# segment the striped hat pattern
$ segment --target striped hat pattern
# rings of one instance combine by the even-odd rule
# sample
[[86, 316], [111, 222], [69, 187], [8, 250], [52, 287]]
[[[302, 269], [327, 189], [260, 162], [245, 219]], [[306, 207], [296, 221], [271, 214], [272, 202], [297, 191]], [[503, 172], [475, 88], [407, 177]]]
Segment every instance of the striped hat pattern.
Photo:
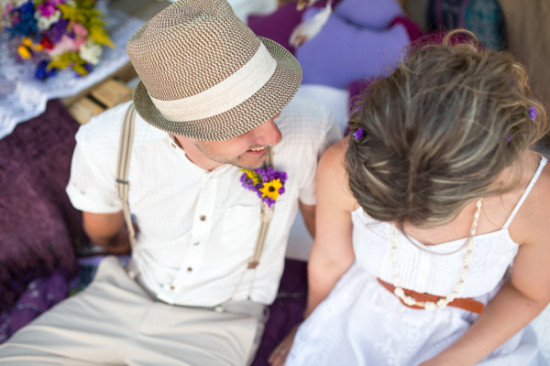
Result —
[[301, 84], [302, 74], [299, 63], [284, 47], [273, 41], [255, 35], [234, 13], [230, 5], [224, 0], [180, 0], [161, 11], [138, 30], [127, 43], [127, 53], [140, 78], [134, 94], [134, 105], [141, 117], [150, 124], [165, 131], [194, 139], [213, 141], [228, 139], [248, 132], [274, 116], [284, 108], [292, 98]]

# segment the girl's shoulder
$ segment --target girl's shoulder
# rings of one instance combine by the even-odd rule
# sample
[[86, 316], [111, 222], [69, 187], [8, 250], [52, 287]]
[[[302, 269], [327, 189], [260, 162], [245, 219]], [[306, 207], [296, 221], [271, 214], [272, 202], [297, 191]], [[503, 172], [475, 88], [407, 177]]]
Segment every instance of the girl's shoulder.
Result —
[[320, 160], [318, 170], [316, 181], [318, 198], [324, 202], [329, 202], [336, 208], [351, 212], [356, 206], [356, 202], [349, 188], [345, 157], [349, 138], [345, 137], [326, 150]]
[[518, 243], [523, 243], [544, 240], [545, 242], [550, 235], [550, 164], [545, 163], [545, 158], [534, 154], [530, 158], [530, 164], [525, 165], [535, 167], [527, 170], [525, 178], [528, 182], [525, 192], [524, 202], [517, 202], [522, 205], [518, 210], [510, 227], [511, 235], [518, 237]]

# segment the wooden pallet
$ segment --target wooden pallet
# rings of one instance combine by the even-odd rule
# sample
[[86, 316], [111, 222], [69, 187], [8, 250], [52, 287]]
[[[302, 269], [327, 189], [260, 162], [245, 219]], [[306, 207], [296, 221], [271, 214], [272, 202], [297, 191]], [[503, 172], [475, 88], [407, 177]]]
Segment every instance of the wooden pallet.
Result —
[[136, 76], [135, 71], [131, 65], [127, 64], [106, 79], [96, 84], [75, 96], [63, 100], [72, 116], [81, 124], [85, 124], [93, 117], [117, 105], [131, 100], [133, 95], [133, 89], [126, 84]]

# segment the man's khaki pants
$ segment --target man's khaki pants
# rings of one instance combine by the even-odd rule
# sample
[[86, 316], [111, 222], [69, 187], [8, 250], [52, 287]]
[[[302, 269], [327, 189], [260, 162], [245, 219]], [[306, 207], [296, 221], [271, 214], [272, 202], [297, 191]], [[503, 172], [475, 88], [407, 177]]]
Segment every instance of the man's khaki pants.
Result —
[[0, 346], [0, 365], [126, 365], [149, 365], [154, 366], [181, 365], [246, 365], [251, 362], [259, 344], [265, 323], [265, 306], [246, 301], [223, 304], [223, 311], [191, 307], [174, 306], [152, 300], [139, 284], [130, 278], [115, 257], [108, 257], [101, 262], [95, 279], [86, 290], [62, 302], [19, 331], [7, 342]]

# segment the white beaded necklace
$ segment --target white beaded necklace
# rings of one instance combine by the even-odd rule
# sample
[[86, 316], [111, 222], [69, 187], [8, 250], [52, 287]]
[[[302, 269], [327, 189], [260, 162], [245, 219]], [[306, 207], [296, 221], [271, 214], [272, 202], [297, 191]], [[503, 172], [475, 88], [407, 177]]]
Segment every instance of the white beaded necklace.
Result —
[[475, 245], [474, 238], [482, 206], [482, 201], [480, 198], [476, 203], [476, 210], [473, 217], [473, 222], [470, 231], [469, 236], [466, 240], [466, 253], [464, 259], [464, 265], [460, 280], [453, 290], [446, 297], [435, 302], [425, 301], [427, 302], [417, 301], [412, 297], [406, 295], [400, 281], [396, 255], [397, 251], [397, 228], [392, 224], [393, 233], [392, 238], [392, 249], [391, 253], [394, 277], [394, 294], [402, 300], [406, 305], [422, 307], [427, 310], [433, 310], [437, 308], [444, 308], [458, 296], [462, 289], [468, 272], [468, 268], [472, 259], [472, 252]]

